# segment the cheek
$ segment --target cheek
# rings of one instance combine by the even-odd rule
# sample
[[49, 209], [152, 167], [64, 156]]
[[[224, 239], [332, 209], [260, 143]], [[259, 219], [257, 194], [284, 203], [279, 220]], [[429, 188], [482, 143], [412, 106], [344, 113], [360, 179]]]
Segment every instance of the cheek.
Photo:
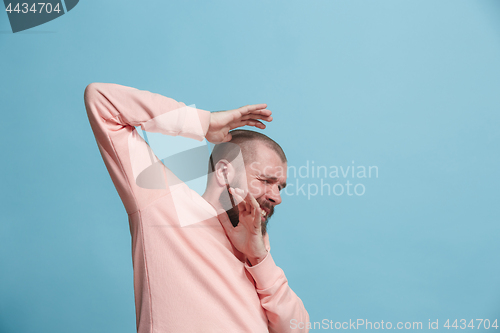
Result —
[[235, 184], [235, 188], [236, 187], [242, 190], [246, 193], [248, 191], [246, 179], [244, 179], [239, 181]]
[[258, 198], [264, 194], [265, 193], [265, 189], [264, 186], [261, 181], [257, 180], [253, 180], [249, 182], [249, 192], [255, 197], [253, 198]]

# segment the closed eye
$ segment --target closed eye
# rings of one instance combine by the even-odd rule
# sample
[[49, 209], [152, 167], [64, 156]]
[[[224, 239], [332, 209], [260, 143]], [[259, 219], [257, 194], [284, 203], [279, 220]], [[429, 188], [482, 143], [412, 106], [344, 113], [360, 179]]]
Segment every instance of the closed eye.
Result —
[[[273, 178], [274, 179], [259, 179], [260, 181], [265, 183], [268, 184], [273, 184], [277, 182], [277, 180]], [[286, 187], [286, 184], [282, 185], [280, 185], [282, 184], [278, 185], [279, 192], [280, 191]]]

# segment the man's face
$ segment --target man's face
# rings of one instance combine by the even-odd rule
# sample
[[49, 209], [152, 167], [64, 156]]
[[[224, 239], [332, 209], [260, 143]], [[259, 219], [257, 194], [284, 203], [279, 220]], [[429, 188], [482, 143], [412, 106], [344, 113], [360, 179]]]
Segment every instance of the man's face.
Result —
[[[262, 212], [261, 221], [263, 234], [265, 234], [268, 220], [274, 213], [274, 207], [282, 202], [280, 191], [286, 186], [287, 172], [287, 166], [286, 162], [282, 162], [280, 157], [271, 149], [260, 143], [256, 143], [254, 157], [253, 161], [246, 164], [245, 168], [247, 188], [243, 188], [237, 184], [232, 187], [241, 187], [244, 190], [248, 190], [260, 205]], [[233, 223], [238, 220], [238, 210], [231, 209], [227, 211], [229, 217]], [[243, 179], [240, 178], [236, 183], [243, 183]]]

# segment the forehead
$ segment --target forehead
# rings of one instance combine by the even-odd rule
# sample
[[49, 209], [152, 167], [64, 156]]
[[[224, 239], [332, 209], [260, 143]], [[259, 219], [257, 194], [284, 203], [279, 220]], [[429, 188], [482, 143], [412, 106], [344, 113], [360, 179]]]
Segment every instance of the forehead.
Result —
[[258, 142], [254, 147], [252, 162], [251, 160], [250, 165], [246, 165], [247, 173], [254, 175], [263, 175], [272, 177], [283, 178], [286, 180], [287, 174], [287, 163], [282, 161], [279, 155], [273, 150], [264, 144]]

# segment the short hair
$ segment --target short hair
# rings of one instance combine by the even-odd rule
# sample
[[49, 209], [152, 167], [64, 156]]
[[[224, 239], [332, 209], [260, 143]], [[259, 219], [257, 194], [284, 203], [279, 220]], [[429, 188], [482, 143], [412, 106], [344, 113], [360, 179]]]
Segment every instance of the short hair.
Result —
[[225, 159], [231, 162], [237, 157], [240, 151], [241, 151], [245, 165], [248, 165], [255, 160], [255, 155], [259, 152], [255, 148], [255, 143], [261, 143], [275, 152], [280, 158], [283, 163], [287, 162], [286, 156], [280, 145], [267, 136], [261, 133], [249, 130], [243, 130], [239, 129], [228, 132], [232, 135], [232, 139], [228, 142], [216, 144], [210, 156], [209, 169], [209, 173], [214, 171], [215, 166], [220, 160]]

